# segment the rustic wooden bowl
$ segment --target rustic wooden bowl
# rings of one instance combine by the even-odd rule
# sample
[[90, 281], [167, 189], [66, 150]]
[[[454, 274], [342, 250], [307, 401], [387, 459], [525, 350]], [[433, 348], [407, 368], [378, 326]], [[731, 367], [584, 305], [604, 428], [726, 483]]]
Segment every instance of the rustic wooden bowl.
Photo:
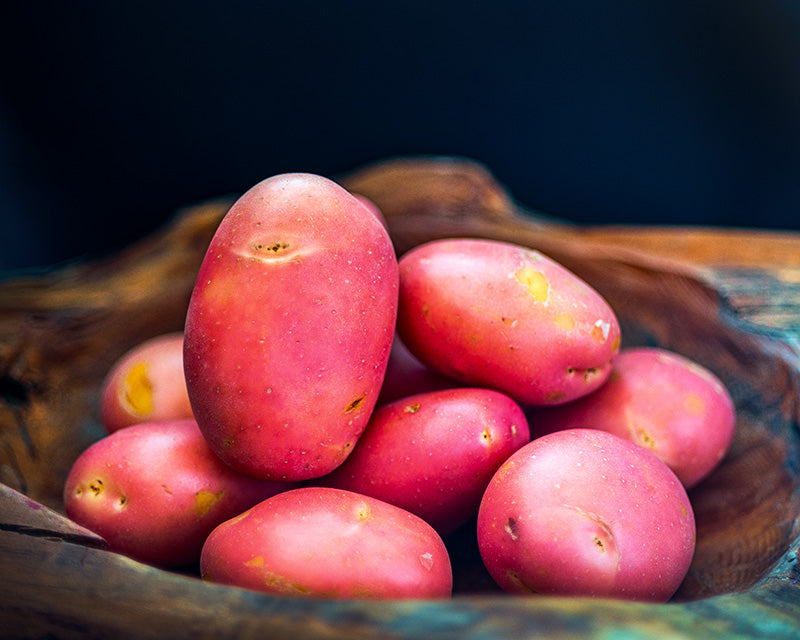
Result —
[[340, 179], [345, 186], [372, 199], [385, 213], [398, 254], [435, 237], [472, 236], [509, 240], [539, 249], [567, 266], [598, 289], [614, 307], [623, 326], [623, 345], [655, 344], [681, 352], [715, 371], [731, 390], [739, 413], [733, 446], [718, 470], [691, 492], [697, 520], [697, 550], [691, 569], [673, 602], [661, 605], [575, 598], [513, 597], [500, 593], [482, 569], [468, 525], [448, 539], [454, 558], [456, 592], [452, 601], [330, 601], [283, 598], [203, 582], [194, 573], [159, 570], [107, 551], [102, 540], [62, 516], [61, 488], [70, 466], [82, 450], [102, 434], [97, 419], [98, 386], [112, 362], [131, 346], [153, 335], [181, 329], [195, 274], [212, 234], [231, 202], [228, 198], [182, 211], [163, 230], [111, 258], [70, 265], [0, 283], [0, 635], [7, 637], [98, 637], [384, 638], [611, 637], [678, 637], [682, 636], [800, 638], [800, 572], [796, 561], [800, 530], [800, 234], [706, 229], [579, 227], [525, 212], [480, 164], [456, 158], [400, 158], [371, 166]]

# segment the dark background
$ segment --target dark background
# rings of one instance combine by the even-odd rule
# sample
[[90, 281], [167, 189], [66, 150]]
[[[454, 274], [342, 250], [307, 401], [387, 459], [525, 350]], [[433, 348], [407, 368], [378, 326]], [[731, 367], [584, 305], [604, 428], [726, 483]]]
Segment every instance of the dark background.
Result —
[[282, 171], [310, 171], [332, 176], [388, 156], [419, 154], [457, 154], [480, 160], [525, 206], [578, 222], [680, 224], [797, 228], [800, 209], [800, 3], [795, 1], [653, 2], [311, 2], [41, 2], [10, 0], [0, 4], [0, 274], [110, 253], [158, 228], [181, 206], [219, 196], [241, 193], [261, 179]]

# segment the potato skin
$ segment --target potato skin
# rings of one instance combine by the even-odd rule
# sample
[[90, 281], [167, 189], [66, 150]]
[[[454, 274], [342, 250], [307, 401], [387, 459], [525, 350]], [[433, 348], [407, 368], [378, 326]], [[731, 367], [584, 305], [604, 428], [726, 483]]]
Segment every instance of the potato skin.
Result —
[[562, 406], [543, 409], [530, 413], [536, 435], [572, 428], [594, 428], [610, 432], [649, 449], [672, 469], [687, 489], [695, 486], [717, 466], [729, 448], [735, 431], [736, 413], [732, 398], [720, 380], [710, 371], [682, 355], [661, 348], [637, 347], [622, 350], [616, 360], [607, 382], [594, 393]]
[[380, 209], [372, 200], [363, 195], [354, 193], [353, 195], [364, 205], [371, 214], [375, 216], [382, 225], [388, 232], [388, 222]]
[[341, 598], [375, 599], [394, 598], [449, 598], [452, 593], [452, 568], [447, 550], [438, 534], [426, 523], [416, 516], [390, 504], [352, 492], [323, 487], [306, 487], [292, 490], [266, 500], [241, 515], [218, 526], [209, 536], [202, 550], [200, 568], [203, 579], [281, 595], [336, 599]]
[[197, 562], [206, 537], [217, 525], [261, 501], [295, 485], [255, 479], [232, 471], [214, 455], [193, 420], [144, 423], [123, 428], [94, 443], [81, 454], [70, 469], [64, 488], [64, 503], [67, 516], [104, 538], [112, 550], [144, 562], [164, 567], [172, 567]]
[[319, 480], [322, 484], [372, 496], [403, 508], [419, 516], [444, 537], [477, 513], [483, 492], [497, 468], [515, 451], [530, 440], [527, 420], [519, 405], [506, 395], [491, 389], [457, 388], [419, 393], [381, 406], [376, 410], [353, 452], [337, 470]]
[[494, 475], [482, 499], [477, 526], [479, 549], [487, 569], [498, 584], [510, 594], [539, 593], [665, 602], [674, 594], [689, 569], [695, 546], [695, 519], [686, 491], [672, 471], [650, 451], [612, 434], [593, 429], [570, 429], [543, 436], [520, 448]]
[[377, 405], [381, 405], [419, 393], [463, 386], [458, 381], [448, 378], [420, 361], [417, 357], [413, 355], [400, 339], [395, 335]]
[[476, 514], [484, 490], [495, 471], [511, 454], [529, 441], [528, 425], [522, 409], [509, 397], [494, 390], [475, 388], [456, 388], [421, 393], [392, 402], [377, 409], [354, 451], [340, 467], [319, 481], [325, 485], [369, 495], [405, 509], [419, 516], [434, 527], [440, 535], [446, 536]]
[[176, 332], [157, 336], [133, 347], [116, 361], [109, 371], [101, 387], [100, 414], [101, 423], [107, 432], [111, 433], [121, 428], [144, 422], [169, 420], [192, 419], [193, 415], [186, 387], [183, 364], [183, 332]]
[[617, 318], [609, 305], [594, 289], [558, 263], [536, 251], [513, 244], [489, 240], [457, 238], [430, 242], [413, 249], [400, 258], [400, 289], [397, 332], [411, 352], [428, 365], [469, 386], [490, 387], [506, 393], [519, 402], [534, 405], [552, 405], [570, 401], [597, 388], [605, 381], [620, 345], [620, 332]]
[[398, 289], [397, 261], [389, 236], [379, 220], [360, 200], [330, 180], [310, 174], [284, 174], [269, 178], [251, 188], [233, 205], [220, 224], [200, 268], [186, 317], [184, 362], [188, 391], [197, 422], [216, 454], [235, 470], [267, 479], [289, 481], [313, 478], [329, 472], [344, 460], [362, 432], [377, 401], [394, 334]]

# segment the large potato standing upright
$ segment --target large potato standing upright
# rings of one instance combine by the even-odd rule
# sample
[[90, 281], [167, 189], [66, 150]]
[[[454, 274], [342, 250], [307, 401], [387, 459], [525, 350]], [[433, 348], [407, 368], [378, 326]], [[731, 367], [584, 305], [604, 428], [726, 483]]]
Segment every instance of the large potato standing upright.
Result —
[[391, 348], [397, 311], [398, 265], [391, 241], [381, 222], [360, 200], [329, 179], [311, 174], [284, 174], [269, 178], [251, 188], [229, 210], [214, 236], [199, 271], [186, 317], [184, 363], [188, 391], [198, 425], [218, 457], [240, 472], [272, 480], [301, 480], [321, 476], [333, 470], [346, 458], [368, 422], [380, 390]]

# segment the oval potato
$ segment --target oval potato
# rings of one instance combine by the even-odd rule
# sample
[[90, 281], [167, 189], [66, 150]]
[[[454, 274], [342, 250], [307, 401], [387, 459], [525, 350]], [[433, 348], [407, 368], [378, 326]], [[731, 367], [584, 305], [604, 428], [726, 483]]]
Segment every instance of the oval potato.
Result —
[[470, 386], [495, 388], [526, 404], [551, 405], [567, 402], [598, 388], [606, 379], [620, 345], [620, 331], [617, 318], [609, 305], [594, 289], [558, 263], [536, 251], [512, 244], [490, 240], [456, 238], [430, 242], [413, 249], [400, 258], [400, 288], [397, 330], [402, 340], [414, 355], [443, 374]]
[[452, 568], [447, 550], [438, 534], [420, 518], [388, 503], [352, 492], [323, 487], [306, 487], [294, 489], [266, 500], [238, 516], [218, 526], [208, 537], [201, 555], [200, 568], [203, 579], [281, 595], [321, 598], [383, 599], [388, 598], [449, 598], [452, 593]]
[[169, 567], [197, 562], [206, 536], [219, 524], [261, 501], [294, 485], [260, 480], [234, 472], [213, 454], [194, 420], [144, 423], [122, 428], [94, 443], [77, 458], [68, 475], [64, 489], [64, 503], [67, 516], [105, 539], [111, 550], [154, 565]]
[[695, 519], [686, 491], [674, 473], [650, 451], [612, 434], [594, 429], [570, 429], [543, 436], [522, 447], [502, 465], [488, 485], [480, 506], [477, 527], [479, 550], [489, 573], [505, 591], [515, 594], [536, 593], [665, 602], [674, 594], [688, 571], [695, 549]]
[[476, 388], [456, 388], [415, 394], [378, 408], [350, 457], [335, 471], [319, 480], [326, 485], [370, 495], [403, 508], [421, 517], [445, 537], [476, 514], [483, 493], [494, 472], [511, 454], [529, 441], [529, 429], [523, 411], [509, 396], [493, 390]]
[[235, 470], [268, 479], [287, 481], [308, 479], [329, 473], [345, 459], [365, 427], [378, 398], [393, 339], [397, 305], [398, 271], [393, 246], [381, 222], [360, 200], [329, 179], [309, 174], [282, 174], [257, 183], [234, 204], [219, 225], [200, 268], [186, 317], [184, 362], [188, 391], [197, 422], [216, 454]]

